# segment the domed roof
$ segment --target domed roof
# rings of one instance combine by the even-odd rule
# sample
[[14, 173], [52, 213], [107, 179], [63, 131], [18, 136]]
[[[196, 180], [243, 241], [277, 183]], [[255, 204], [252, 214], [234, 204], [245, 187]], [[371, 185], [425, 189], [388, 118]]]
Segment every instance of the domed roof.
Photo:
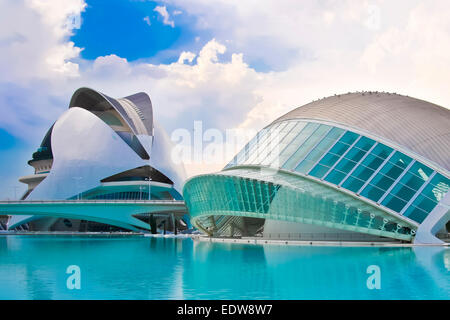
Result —
[[422, 100], [396, 94], [375, 92], [360, 92], [337, 95], [312, 102], [291, 111], [274, 121], [275, 122], [291, 119], [308, 119], [321, 120], [340, 124], [346, 127], [362, 130], [397, 144], [433, 162], [446, 170], [450, 170], [450, 110]]

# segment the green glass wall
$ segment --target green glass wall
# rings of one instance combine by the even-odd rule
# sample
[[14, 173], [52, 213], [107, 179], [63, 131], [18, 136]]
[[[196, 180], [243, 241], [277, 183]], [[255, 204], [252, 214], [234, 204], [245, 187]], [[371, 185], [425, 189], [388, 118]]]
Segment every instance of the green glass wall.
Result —
[[238, 220], [229, 217], [247, 217], [289, 221], [319, 225], [349, 231], [359, 232], [409, 241], [416, 228], [413, 224], [404, 221], [399, 217], [391, 215], [376, 207], [319, 182], [280, 171], [276, 172], [270, 171], [266, 172], [256, 169], [231, 169], [218, 174], [199, 176], [187, 181], [183, 194], [193, 223], [203, 230], [212, 235], [220, 236], [228, 223], [234, 223], [238, 229]]

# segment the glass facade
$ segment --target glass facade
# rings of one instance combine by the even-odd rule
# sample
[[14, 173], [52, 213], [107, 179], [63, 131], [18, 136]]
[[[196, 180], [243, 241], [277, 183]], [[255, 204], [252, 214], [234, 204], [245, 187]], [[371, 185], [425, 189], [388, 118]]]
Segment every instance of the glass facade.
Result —
[[423, 221], [449, 189], [450, 180], [422, 163], [388, 146], [369, 138], [347, 130], [323, 124], [294, 120], [288, 120], [274, 124], [259, 132], [238, 154], [225, 168], [230, 168], [237, 165], [258, 165], [284, 169], [311, 176], [338, 186], [367, 198], [419, 223]]
[[317, 225], [349, 231], [358, 232], [408, 241], [412, 239], [412, 231], [416, 230], [415, 226], [389, 214], [374, 206], [315, 181], [300, 178], [285, 172], [279, 171], [274, 175], [272, 171], [265, 172], [257, 168], [236, 168], [216, 174], [196, 177], [187, 182], [184, 189], [185, 200], [193, 223], [208, 234], [216, 236], [234, 236], [230, 233], [230, 225], [242, 235], [247, 234], [248, 225], [242, 223], [241, 217], [297, 222]]

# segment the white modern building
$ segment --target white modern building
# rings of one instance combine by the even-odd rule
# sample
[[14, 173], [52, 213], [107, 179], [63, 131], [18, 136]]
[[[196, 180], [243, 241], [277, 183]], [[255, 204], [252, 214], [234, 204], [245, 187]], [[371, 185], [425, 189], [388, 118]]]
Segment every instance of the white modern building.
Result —
[[[35, 169], [34, 174], [18, 179], [29, 186], [21, 200], [182, 200], [181, 192], [185, 177], [184, 166], [173, 163], [171, 155], [172, 145], [167, 133], [153, 118], [152, 104], [147, 94], [139, 93], [118, 99], [111, 98], [97, 91], [87, 88], [80, 88], [72, 96], [69, 107], [50, 128], [44, 138], [41, 145], [28, 163]], [[80, 220], [73, 214], [62, 218], [64, 212], [54, 216], [37, 215], [13, 215], [8, 224], [8, 229], [23, 228], [31, 230], [62, 230], [73, 231], [102, 230], [106, 227], [114, 226], [121, 229], [135, 230], [146, 226], [138, 216], [116, 216], [98, 210], [88, 213], [80, 212]], [[171, 225], [188, 222], [178, 221], [171, 215]]]
[[450, 111], [437, 105], [413, 98], [396, 94], [375, 92], [358, 92], [331, 96], [297, 108], [277, 119], [260, 131], [234, 158], [221, 172], [194, 177], [186, 182], [183, 193], [193, 224], [210, 236], [226, 237], [259, 236], [272, 239], [329, 240], [396, 240], [418, 243], [442, 243], [436, 236], [441, 233], [448, 236], [450, 193]]

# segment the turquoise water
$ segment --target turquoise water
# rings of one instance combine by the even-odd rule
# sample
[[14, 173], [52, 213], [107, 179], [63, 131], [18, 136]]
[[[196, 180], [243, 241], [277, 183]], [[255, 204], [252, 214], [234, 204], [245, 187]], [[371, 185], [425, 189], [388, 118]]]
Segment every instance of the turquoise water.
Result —
[[[0, 236], [0, 299], [448, 299], [450, 295], [450, 249], [434, 247], [408, 248], [358, 247], [303, 247], [268, 245], [248, 245], [200, 242], [187, 239], [130, 237], [124, 238], [45, 236]], [[66, 272], [68, 265], [78, 265], [81, 271], [81, 289], [68, 290], [66, 283], [69, 276]], [[377, 265], [380, 269], [381, 289], [368, 290], [367, 283], [367, 267], [371, 265]]]

